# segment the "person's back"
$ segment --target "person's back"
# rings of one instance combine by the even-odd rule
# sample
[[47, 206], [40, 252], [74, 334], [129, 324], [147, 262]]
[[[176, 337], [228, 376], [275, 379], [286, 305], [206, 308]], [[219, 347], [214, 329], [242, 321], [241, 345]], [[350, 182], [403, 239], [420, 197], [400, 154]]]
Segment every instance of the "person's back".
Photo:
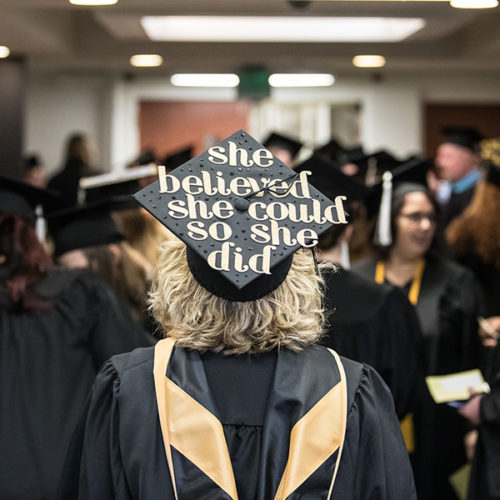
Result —
[[[127, 499], [220, 498], [266, 499], [277, 498], [331, 498], [350, 499], [354, 498], [415, 499], [413, 479], [390, 392], [377, 374], [370, 368], [339, 358], [335, 352], [316, 345], [324, 324], [321, 287], [323, 281], [310, 251], [299, 247], [311, 245], [305, 235], [317, 232], [281, 219], [282, 232], [302, 241], [295, 249], [263, 245], [256, 236], [252, 223], [272, 196], [267, 191], [257, 214], [248, 199], [200, 194], [203, 200], [193, 198], [191, 186], [176, 176], [196, 183], [201, 169], [206, 182], [212, 169], [199, 167], [204, 160], [219, 165], [225, 146], [242, 145], [234, 159], [238, 165], [217, 166], [216, 177], [227, 176], [228, 185], [242, 185], [256, 171], [246, 161], [250, 150], [258, 173], [265, 161], [268, 179], [296, 178], [288, 196], [290, 209], [299, 200], [304, 209], [319, 205], [331, 219], [345, 216], [339, 199], [337, 207], [324, 198], [314, 203], [321, 196], [308, 184], [304, 173], [295, 175], [242, 130], [203, 156], [171, 172], [134, 196], [154, 215], [191, 244], [170, 240], [163, 245], [150, 294], [150, 308], [166, 337], [154, 347], [110, 359], [97, 378], [86, 417], [76, 438], [62, 482], [60, 499], [112, 498]], [[162, 214], [184, 207], [189, 202], [193, 219], [200, 209], [200, 220], [185, 222]], [[196, 246], [191, 241], [207, 223], [209, 230]], [[319, 233], [329, 225], [324, 219], [314, 226]], [[285, 198], [282, 203], [270, 203], [269, 208], [287, 207]], [[229, 183], [236, 170], [242, 174]], [[205, 203], [215, 202], [209, 212]], [[269, 189], [273, 196], [283, 193]], [[174, 184], [174, 197], [168, 192]], [[234, 247], [235, 255], [226, 255]]]
[[398, 416], [402, 419], [410, 410], [414, 397], [420, 365], [420, 353], [421, 333], [418, 319], [413, 307], [402, 293], [394, 287], [376, 284], [346, 269], [340, 268], [336, 272], [328, 273], [325, 279], [325, 304], [330, 313], [326, 332], [321, 340], [322, 344], [335, 350], [343, 356], [369, 365], [377, 370], [389, 387], [393, 395]]
[[38, 285], [39, 298], [51, 302], [50, 307], [31, 312], [21, 312], [12, 308], [0, 308], [0, 340], [2, 356], [0, 367], [1, 392], [0, 459], [0, 498], [7, 500], [54, 498], [70, 438], [85, 404], [89, 390], [101, 365], [112, 355], [150, 344], [146, 338], [131, 325], [129, 315], [120, 308], [111, 291], [92, 275], [79, 272], [55, 271]]

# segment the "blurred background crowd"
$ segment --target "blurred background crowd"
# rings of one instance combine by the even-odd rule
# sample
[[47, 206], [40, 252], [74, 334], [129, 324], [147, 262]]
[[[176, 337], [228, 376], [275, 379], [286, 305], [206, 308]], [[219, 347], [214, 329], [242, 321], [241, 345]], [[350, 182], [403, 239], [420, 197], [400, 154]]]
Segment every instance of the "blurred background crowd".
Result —
[[[414, 471], [420, 500], [500, 499], [500, 355], [497, 341], [500, 328], [500, 107], [500, 6], [493, 0], [483, 10], [478, 0], [462, 9], [459, 1], [257, 1], [250, 4], [224, 0], [190, 2], [189, 13], [184, 2], [124, 0], [109, 6], [78, 6], [51, 0], [0, 0], [0, 154], [0, 495], [2, 499], [54, 499], [69, 442], [98, 369], [111, 355], [154, 344], [164, 334], [147, 311], [148, 291], [160, 244], [173, 236], [130, 197], [156, 179], [158, 164], [171, 171], [237, 130], [245, 129], [291, 169], [310, 171], [309, 181], [331, 199], [345, 195], [350, 224], [335, 226], [319, 238], [318, 259], [337, 263], [339, 272], [326, 276], [325, 302], [330, 320], [322, 342], [345, 356], [374, 366], [391, 390]], [[487, 395], [474, 395], [459, 408], [433, 402], [426, 388], [424, 376], [449, 374], [479, 368], [493, 390]], [[461, 493], [449, 478], [466, 464], [473, 465], [467, 493]]]

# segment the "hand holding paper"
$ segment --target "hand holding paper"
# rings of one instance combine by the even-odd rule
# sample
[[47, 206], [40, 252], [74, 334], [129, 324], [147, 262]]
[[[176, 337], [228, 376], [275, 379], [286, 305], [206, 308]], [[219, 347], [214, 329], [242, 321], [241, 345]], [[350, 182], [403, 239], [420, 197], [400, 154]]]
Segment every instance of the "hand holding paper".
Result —
[[426, 381], [430, 394], [436, 403], [445, 403], [459, 401], [467, 401], [470, 397], [471, 391], [478, 393], [485, 393], [489, 392], [489, 385], [484, 379], [479, 369], [441, 376], [430, 376], [426, 377]]

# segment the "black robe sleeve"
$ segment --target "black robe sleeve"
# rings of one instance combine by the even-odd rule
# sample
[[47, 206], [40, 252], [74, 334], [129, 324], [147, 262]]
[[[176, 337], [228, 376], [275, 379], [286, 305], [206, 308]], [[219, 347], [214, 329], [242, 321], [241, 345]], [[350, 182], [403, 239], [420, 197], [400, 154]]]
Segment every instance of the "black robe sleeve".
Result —
[[70, 447], [58, 493], [57, 499], [62, 500], [120, 499], [126, 500], [132, 498], [128, 490], [121, 457], [119, 442], [119, 426], [118, 403], [120, 388], [120, 380], [111, 359], [104, 365], [95, 382], [86, 408], [74, 434]]
[[[401, 432], [398, 420], [395, 414], [393, 401], [389, 390], [379, 375], [370, 367], [363, 365], [363, 372], [348, 414], [346, 437], [341, 461], [334, 490], [333, 498], [364, 500], [417, 500], [412, 470]], [[348, 380], [349, 376], [348, 363], [343, 360]]]
[[481, 419], [479, 429], [479, 438], [476, 450], [471, 478], [469, 500], [496, 500], [500, 499], [500, 374], [497, 374], [494, 384], [490, 393], [483, 397], [481, 403]]

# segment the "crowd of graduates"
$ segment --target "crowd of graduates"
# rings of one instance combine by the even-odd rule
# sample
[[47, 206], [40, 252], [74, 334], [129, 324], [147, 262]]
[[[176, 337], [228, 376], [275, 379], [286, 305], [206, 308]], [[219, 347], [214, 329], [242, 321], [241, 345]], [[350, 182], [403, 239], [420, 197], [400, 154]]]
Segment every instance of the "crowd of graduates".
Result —
[[[372, 366], [390, 389], [413, 471], [419, 500], [455, 500], [459, 497], [449, 478], [466, 463], [472, 464], [467, 499], [500, 499], [500, 357], [497, 346], [500, 317], [500, 142], [482, 137], [476, 129], [460, 127], [446, 129], [434, 159], [415, 156], [400, 161], [387, 151], [367, 153], [360, 147], [348, 148], [333, 139], [304, 161], [296, 161], [302, 145], [292, 138], [274, 132], [262, 144], [295, 172], [309, 171], [308, 181], [331, 200], [344, 195], [349, 224], [335, 225], [320, 236], [316, 251], [317, 261], [335, 263], [336, 271], [325, 271], [324, 300], [328, 323], [320, 342], [347, 358]], [[49, 181], [36, 157], [27, 158], [25, 181], [0, 178], [0, 331], [1, 355], [0, 498], [7, 499], [55, 499], [75, 429], [84, 425], [80, 419], [90, 390], [101, 365], [111, 356], [154, 344], [166, 334], [148, 309], [148, 294], [161, 243], [177, 239], [131, 196], [157, 179], [158, 163], [170, 171], [190, 160], [191, 147], [159, 161], [151, 151], [117, 174], [107, 174], [91, 165], [83, 135], [74, 135], [68, 143], [66, 163]], [[458, 408], [433, 402], [425, 382], [425, 376], [450, 374], [479, 368], [492, 388], [488, 394], [474, 394]]]

